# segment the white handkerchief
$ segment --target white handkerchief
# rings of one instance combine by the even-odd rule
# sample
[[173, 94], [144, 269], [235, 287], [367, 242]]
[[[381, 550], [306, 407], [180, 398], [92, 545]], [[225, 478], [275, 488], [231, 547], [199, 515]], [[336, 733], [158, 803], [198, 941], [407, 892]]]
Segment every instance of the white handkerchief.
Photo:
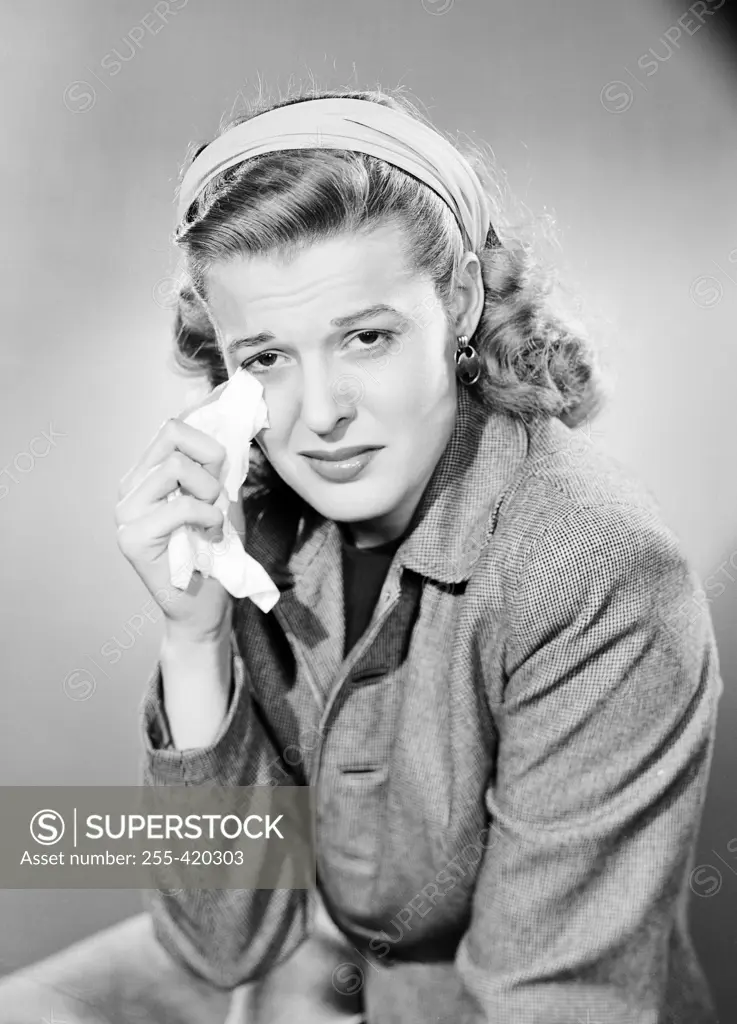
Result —
[[[229, 501], [238, 501], [240, 488], [247, 476], [251, 441], [258, 431], [269, 425], [262, 384], [240, 367], [224, 386], [217, 399], [193, 411], [183, 421], [212, 436], [224, 446], [226, 452], [219, 483], [226, 489], [213, 504], [224, 513], [223, 538], [218, 544], [207, 539], [203, 527], [183, 525], [173, 532], [168, 545], [169, 568], [172, 584], [179, 589], [186, 589], [195, 569], [205, 576], [215, 576], [234, 598], [249, 597], [263, 612], [268, 612], [278, 601], [279, 591], [262, 566], [246, 552], [239, 536], [229, 517]], [[167, 496], [170, 501], [182, 493], [178, 488]]]

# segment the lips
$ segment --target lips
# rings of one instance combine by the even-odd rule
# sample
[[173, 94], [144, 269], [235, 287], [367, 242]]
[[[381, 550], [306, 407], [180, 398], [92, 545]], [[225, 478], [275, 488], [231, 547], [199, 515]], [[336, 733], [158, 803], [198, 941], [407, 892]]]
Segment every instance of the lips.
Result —
[[[377, 454], [377, 448], [358, 449], [358, 453], [346, 458], [315, 458], [308, 455], [304, 456], [312, 471], [322, 478], [331, 482], [338, 483], [350, 482], [358, 478], [367, 468]], [[348, 449], [355, 452], [357, 449]]]
[[335, 462], [345, 462], [357, 456], [370, 451], [378, 450], [381, 446], [353, 446], [334, 450], [330, 452], [313, 450], [302, 451], [300, 454], [320, 461]]

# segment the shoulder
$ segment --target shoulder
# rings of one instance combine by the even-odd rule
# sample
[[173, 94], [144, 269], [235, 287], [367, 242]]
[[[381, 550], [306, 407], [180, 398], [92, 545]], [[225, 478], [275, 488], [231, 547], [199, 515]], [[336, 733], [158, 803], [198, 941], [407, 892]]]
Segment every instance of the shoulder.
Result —
[[626, 589], [632, 608], [660, 600], [666, 605], [691, 598], [700, 586], [677, 536], [665, 521], [655, 496], [633, 472], [590, 440], [584, 432], [572, 431], [558, 420], [549, 420], [531, 431], [527, 455], [501, 501], [483, 566], [478, 567], [483, 574], [495, 573], [501, 581], [505, 605], [523, 617], [566, 618], [584, 602], [601, 605], [610, 600], [613, 590]]
[[549, 719], [565, 721], [570, 709], [590, 708], [592, 717], [604, 694], [618, 694], [606, 714], [619, 707], [624, 722], [637, 701], [647, 700], [656, 717], [674, 707], [687, 707], [698, 687], [717, 695], [721, 690], [714, 632], [701, 583], [673, 530], [664, 521], [655, 497], [630, 471], [583, 436], [574, 447], [565, 447], [568, 429], [544, 428], [530, 440], [524, 463], [507, 486], [482, 556], [476, 564], [467, 591], [489, 705], [494, 708], [540, 709], [542, 730]]
[[635, 473], [597, 445], [582, 431], [572, 430], [557, 420], [546, 420], [530, 431], [528, 450], [519, 470], [502, 497], [493, 531], [498, 544], [511, 543], [524, 558], [534, 551], [543, 552], [552, 540], [567, 539], [572, 546], [593, 547], [605, 558], [617, 559], [643, 544], [670, 548], [679, 546], [678, 539], [665, 521], [659, 504], [653, 493]]
[[621, 522], [623, 530], [630, 523], [641, 528], [645, 523], [668, 532], [660, 507], [653, 493], [633, 471], [597, 445], [584, 430], [572, 430], [557, 420], [545, 420], [529, 431], [528, 449], [520, 469], [504, 494], [501, 510], [521, 524], [531, 539], [540, 537], [557, 521], [584, 513], [583, 519], [595, 519], [598, 512], [606, 518]]

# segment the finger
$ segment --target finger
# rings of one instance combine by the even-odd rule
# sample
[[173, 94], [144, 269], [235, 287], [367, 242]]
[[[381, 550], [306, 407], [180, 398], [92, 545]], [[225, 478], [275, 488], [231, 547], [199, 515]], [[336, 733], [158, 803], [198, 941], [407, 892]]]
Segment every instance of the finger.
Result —
[[212, 504], [217, 500], [223, 490], [218, 480], [201, 465], [193, 461], [180, 451], [175, 450], [163, 462], [154, 466], [135, 488], [130, 491], [116, 506], [116, 522], [120, 525], [130, 522], [146, 514], [151, 508], [178, 488], [185, 493]]
[[181, 495], [170, 501], [165, 499], [160, 502], [146, 514], [128, 523], [121, 524], [118, 529], [118, 543], [121, 550], [131, 559], [157, 557], [165, 550], [174, 531], [183, 525], [200, 526], [204, 528], [222, 527], [224, 520], [223, 513], [215, 506], [204, 503], [189, 495]]
[[137, 463], [121, 480], [119, 490], [119, 498], [122, 499], [140, 484], [154, 466], [162, 462], [174, 451], [180, 451], [204, 467], [212, 476], [219, 478], [225, 456], [225, 449], [223, 445], [208, 434], [176, 418], [171, 418], [163, 423]]

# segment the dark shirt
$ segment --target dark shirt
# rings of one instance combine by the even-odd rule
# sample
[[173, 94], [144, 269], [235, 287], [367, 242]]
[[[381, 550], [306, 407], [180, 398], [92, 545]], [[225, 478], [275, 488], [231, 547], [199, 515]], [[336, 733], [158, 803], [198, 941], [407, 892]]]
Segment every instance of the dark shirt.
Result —
[[342, 548], [343, 578], [345, 617], [345, 631], [344, 658], [363, 633], [371, 619], [372, 614], [394, 554], [405, 537], [401, 536], [384, 544], [368, 548], [359, 548], [351, 543], [342, 525], [340, 529]]

